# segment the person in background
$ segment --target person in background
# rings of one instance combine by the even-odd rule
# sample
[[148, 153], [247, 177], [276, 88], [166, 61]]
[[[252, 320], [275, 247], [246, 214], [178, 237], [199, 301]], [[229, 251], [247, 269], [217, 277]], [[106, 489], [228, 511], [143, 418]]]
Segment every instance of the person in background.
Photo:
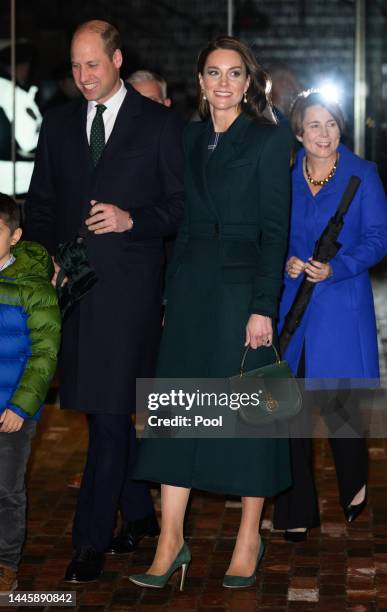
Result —
[[25, 476], [32, 440], [47, 392], [55, 371], [60, 340], [60, 315], [55, 291], [50, 282], [53, 271], [52, 260], [42, 245], [30, 242], [19, 242], [22, 232], [20, 225], [20, 210], [14, 199], [0, 192], [0, 354], [1, 370], [0, 393], [0, 596], [9, 593], [17, 587], [17, 572], [25, 537], [26, 523], [26, 503]]
[[[287, 245], [290, 192], [290, 149], [293, 139], [289, 129], [276, 126], [268, 97], [269, 81], [249, 48], [233, 37], [220, 36], [203, 49], [199, 56], [197, 73], [200, 115], [204, 121], [188, 124], [184, 139], [186, 158], [185, 186], [186, 204], [184, 221], [179, 233], [167, 277], [165, 322], [157, 372], [159, 378], [225, 378], [238, 373], [244, 345], [250, 347], [247, 370], [275, 361], [272, 342], [276, 342], [273, 329], [282, 282], [282, 272]], [[259, 530], [264, 498], [290, 487], [288, 439], [143, 439], [133, 477], [161, 483], [162, 528], [154, 560], [147, 573], [130, 575], [130, 580], [140, 586], [163, 588], [176, 570], [182, 569], [181, 590], [191, 555], [183, 534], [183, 523], [191, 488], [242, 496], [242, 515], [234, 550], [222, 585], [230, 589], [253, 586], [265, 549]]]
[[[387, 249], [387, 210], [385, 193], [374, 164], [355, 155], [340, 142], [345, 127], [343, 114], [337, 102], [327, 100], [321, 93], [312, 90], [299, 95], [291, 111], [290, 121], [293, 131], [303, 148], [298, 152], [293, 172], [292, 208], [289, 249], [286, 266], [285, 284], [280, 306], [279, 331], [304, 278], [317, 284], [300, 325], [291, 339], [283, 356], [300, 378], [337, 379], [377, 378], [379, 374], [376, 324], [369, 270], [385, 256]], [[307, 530], [320, 524], [317, 497], [314, 485], [312, 459], [312, 440], [296, 437], [291, 440], [293, 486], [278, 496], [275, 503], [274, 528], [285, 530], [285, 540], [297, 542], [307, 539]], [[341, 438], [333, 435], [329, 438], [336, 468], [341, 506], [347, 521], [352, 522], [365, 507], [367, 496], [367, 445], [364, 436], [354, 433], [353, 437]], [[361, 184], [345, 216], [343, 228], [338, 239], [342, 246], [330, 263], [321, 263], [312, 259], [315, 243], [336, 211], [352, 174], [361, 178]], [[354, 423], [358, 412], [358, 393], [342, 385], [343, 391], [323, 391], [323, 409], [326, 415], [344, 415], [346, 410]]]
[[146, 70], [137, 70], [130, 75], [125, 81], [133, 86], [132, 87], [142, 95], [168, 107], [170, 107], [172, 103], [171, 99], [167, 95], [167, 84], [164, 78], [157, 74], [157, 73]]
[[[33, 67], [35, 62], [36, 50], [31, 41], [27, 39], [22, 38], [16, 40], [15, 49], [15, 77], [16, 85], [26, 91], [30, 89], [32, 82], [32, 77]], [[9, 41], [0, 51], [0, 75], [11, 80], [11, 44]]]
[[[73, 526], [74, 556], [66, 571], [65, 579], [70, 582], [88, 582], [98, 579], [102, 571], [105, 551], [113, 550], [123, 552], [133, 551], [144, 536], [158, 534], [158, 526], [148, 484], [131, 480], [131, 472], [136, 450], [136, 433], [131, 418], [136, 406], [136, 378], [153, 376], [160, 336], [163, 272], [163, 237], [177, 232], [183, 211], [181, 132], [180, 120], [172, 110], [149, 101], [120, 79], [120, 70], [123, 60], [119, 33], [113, 25], [97, 19], [81, 24], [75, 31], [71, 46], [71, 60], [74, 80], [82, 95], [80, 99], [47, 111], [42, 126], [33, 177], [25, 207], [27, 233], [45, 245], [54, 257], [59, 244], [74, 239], [80, 230], [88, 229], [86, 243], [89, 260], [99, 280], [64, 321], [59, 367], [61, 407], [77, 410], [87, 415], [89, 440], [86, 463]], [[113, 541], [113, 535], [118, 509], [123, 519], [122, 529]]]
[[81, 94], [74, 81], [71, 68], [68, 62], [64, 62], [55, 69], [53, 76], [57, 86], [56, 92], [46, 102], [43, 107], [43, 112], [49, 109], [73, 100], [81, 96]]
[[289, 66], [287, 64], [278, 62], [270, 65], [268, 69], [268, 73], [272, 82], [272, 88], [271, 92], [272, 102], [274, 108], [274, 112], [278, 121], [285, 121], [289, 116], [291, 106], [297, 96], [302, 89], [302, 87], [293, 69]]

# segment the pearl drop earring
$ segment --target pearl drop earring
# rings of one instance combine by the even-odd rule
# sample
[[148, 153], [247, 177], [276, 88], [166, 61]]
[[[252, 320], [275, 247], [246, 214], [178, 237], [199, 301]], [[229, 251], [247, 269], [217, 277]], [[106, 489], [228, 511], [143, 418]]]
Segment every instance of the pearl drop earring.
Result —
[[247, 101], [247, 95], [245, 91], [244, 93], [243, 101], [246, 105]]

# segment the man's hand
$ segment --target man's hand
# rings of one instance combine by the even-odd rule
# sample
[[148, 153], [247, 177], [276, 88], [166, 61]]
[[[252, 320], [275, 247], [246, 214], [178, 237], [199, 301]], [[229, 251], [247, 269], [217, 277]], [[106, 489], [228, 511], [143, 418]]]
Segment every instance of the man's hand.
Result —
[[0, 416], [0, 433], [11, 433], [19, 431], [24, 423], [24, 419], [15, 413], [11, 410], [5, 409], [3, 413]]
[[266, 316], [256, 314], [252, 314], [250, 317], [246, 326], [246, 333], [245, 346], [250, 346], [250, 348], [255, 349], [261, 346], [271, 346], [273, 335], [272, 322], [271, 318]]
[[131, 230], [133, 227], [133, 221], [128, 211], [123, 210], [112, 204], [97, 202], [95, 199], [90, 201], [92, 207], [89, 216], [85, 222], [88, 227], [88, 229], [96, 234], [103, 234], [113, 232], [117, 232], [119, 233]]
[[322, 263], [312, 259], [313, 258], [309, 258], [308, 262], [305, 266], [305, 272], [307, 280], [314, 283], [320, 282], [325, 280], [332, 275], [332, 269], [329, 263]]
[[297, 257], [293, 256], [291, 257], [290, 257], [286, 264], [286, 271], [290, 278], [295, 279], [302, 273], [304, 272], [306, 263]]

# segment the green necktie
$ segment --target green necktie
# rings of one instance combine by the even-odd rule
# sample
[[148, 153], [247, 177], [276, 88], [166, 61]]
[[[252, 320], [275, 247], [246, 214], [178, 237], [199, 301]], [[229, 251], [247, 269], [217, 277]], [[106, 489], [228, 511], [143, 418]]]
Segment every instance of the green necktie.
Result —
[[107, 107], [102, 104], [96, 104], [96, 113], [92, 123], [90, 135], [90, 146], [92, 158], [95, 166], [97, 164], [102, 154], [103, 150], [105, 146], [105, 131], [103, 118], [102, 116]]

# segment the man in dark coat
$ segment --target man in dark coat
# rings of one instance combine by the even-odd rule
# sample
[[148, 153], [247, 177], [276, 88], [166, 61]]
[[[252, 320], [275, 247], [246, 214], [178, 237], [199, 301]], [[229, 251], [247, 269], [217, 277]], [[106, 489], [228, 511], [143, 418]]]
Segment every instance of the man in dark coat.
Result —
[[135, 378], [153, 376], [160, 335], [163, 256], [162, 239], [176, 232], [182, 213], [182, 163], [180, 122], [174, 112], [141, 96], [130, 87], [126, 88], [119, 75], [122, 58], [118, 31], [106, 22], [94, 20], [79, 26], [72, 39], [71, 55], [74, 80], [83, 95], [81, 99], [48, 111], [41, 130], [34, 172], [26, 205], [26, 229], [28, 235], [44, 244], [53, 256], [59, 243], [73, 239], [86, 221], [89, 232], [86, 242], [90, 262], [99, 279], [91, 290], [77, 305], [64, 323], [60, 363], [62, 407], [86, 412], [89, 429], [89, 449], [73, 527], [75, 555], [66, 572], [66, 580], [82, 582], [96, 579], [102, 571], [104, 552], [110, 548], [118, 507], [121, 512], [124, 525], [122, 534], [135, 546], [142, 536], [155, 534], [157, 527], [148, 486], [130, 481], [135, 448], [135, 434], [130, 415], [135, 409]]

